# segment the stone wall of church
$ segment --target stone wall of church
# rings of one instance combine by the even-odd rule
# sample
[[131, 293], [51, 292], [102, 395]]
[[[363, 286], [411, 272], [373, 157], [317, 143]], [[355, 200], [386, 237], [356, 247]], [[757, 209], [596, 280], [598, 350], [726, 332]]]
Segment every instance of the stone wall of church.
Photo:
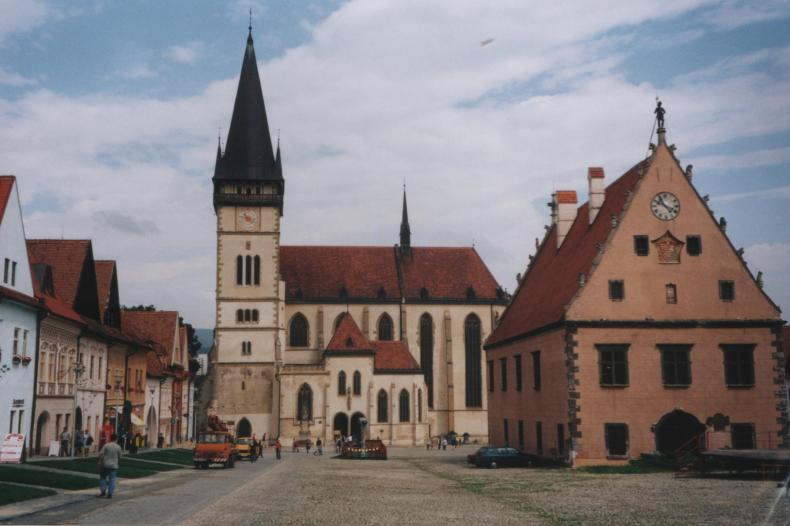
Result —
[[243, 365], [216, 363], [215, 368], [214, 396], [217, 404], [217, 412], [223, 420], [229, 420], [237, 422], [242, 418], [247, 418], [252, 426], [252, 432], [261, 435], [265, 432], [269, 434], [273, 433], [273, 406], [275, 365], [271, 364], [253, 364]]

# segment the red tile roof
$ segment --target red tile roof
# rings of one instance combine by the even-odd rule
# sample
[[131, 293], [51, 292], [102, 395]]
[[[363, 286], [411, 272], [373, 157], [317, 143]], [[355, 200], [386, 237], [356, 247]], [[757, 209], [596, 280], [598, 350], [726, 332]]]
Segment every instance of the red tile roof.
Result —
[[605, 201], [593, 224], [589, 225], [588, 202], [579, 208], [574, 222], [560, 249], [556, 251], [557, 227], [552, 227], [510, 304], [503, 314], [501, 321], [486, 342], [486, 348], [513, 340], [535, 330], [560, 321], [564, 318], [567, 306], [579, 288], [579, 274], [588, 275], [595, 257], [612, 229], [611, 216], [620, 214], [626, 201], [628, 192], [634, 189], [645, 161], [636, 165], [606, 188]]
[[473, 302], [467, 298], [471, 287], [477, 301], [505, 303], [501, 288], [474, 248], [468, 247], [412, 247], [411, 254], [399, 257], [403, 287], [403, 296], [408, 300], [417, 301], [421, 300], [421, 289], [425, 287], [428, 300], [452, 300], [460, 302]]
[[343, 313], [336, 330], [325, 351], [328, 355], [337, 354], [353, 354], [374, 355], [374, 372], [421, 372], [420, 366], [408, 350], [408, 343], [401, 341], [371, 341], [366, 339], [350, 314]]
[[578, 200], [576, 192], [572, 190], [557, 190], [556, 195], [557, 203], [568, 204], [574, 204], [578, 203]]
[[4, 216], [5, 210], [10, 197], [13, 186], [15, 182], [15, 177], [10, 175], [0, 176], [0, 223], [2, 223]]
[[395, 371], [402, 372], [410, 371], [421, 372], [420, 366], [409, 351], [407, 342], [401, 341], [372, 341], [371, 343], [376, 351], [374, 361], [374, 368], [375, 372]]
[[282, 246], [280, 252], [280, 269], [282, 278], [286, 283], [287, 299], [326, 300], [339, 300], [344, 286], [348, 299], [360, 299], [377, 298], [380, 289], [384, 288], [384, 299], [392, 301], [399, 299], [398, 277], [392, 247], [316, 246]]
[[[402, 256], [398, 249], [393, 247], [317, 246], [281, 246], [280, 265], [282, 278], [286, 283], [286, 296], [289, 301], [368, 301], [397, 302], [403, 296], [408, 300], [421, 301], [421, 289], [425, 286], [428, 300], [452, 300], [462, 302], [504, 302], [500, 287], [474, 248], [434, 247], [413, 247], [409, 255]], [[470, 286], [474, 291], [475, 300], [467, 299]]]
[[338, 326], [326, 348], [326, 351], [347, 353], [348, 352], [355, 352], [372, 353], [374, 349], [370, 342], [364, 336], [350, 314], [346, 312], [341, 315]]
[[112, 260], [95, 260], [97, 285], [100, 313], [101, 319], [104, 320], [104, 314], [110, 300], [110, 295], [113, 273], [115, 272], [116, 262]]
[[121, 310], [121, 316], [123, 331], [140, 340], [152, 343], [155, 350], [165, 357], [169, 366], [175, 343], [176, 331], [178, 320], [178, 311], [141, 311]]
[[52, 268], [55, 296], [69, 305], [74, 305], [86, 257], [88, 257], [91, 246], [91, 240], [58, 240], [54, 239], [38, 240], [27, 240], [28, 253], [31, 266], [38, 263], [48, 264]]

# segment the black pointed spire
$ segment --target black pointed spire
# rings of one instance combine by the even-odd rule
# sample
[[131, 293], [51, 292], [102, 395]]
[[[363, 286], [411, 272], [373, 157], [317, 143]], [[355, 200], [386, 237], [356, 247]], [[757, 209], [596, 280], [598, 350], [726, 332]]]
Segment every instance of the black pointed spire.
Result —
[[238, 181], [282, 181], [282, 174], [275, 169], [275, 161], [253, 43], [250, 26], [231, 122], [227, 137], [224, 155], [222, 157], [221, 170], [215, 174], [215, 179]]
[[408, 216], [406, 193], [405, 184], [404, 185], [403, 193], [402, 216], [402, 220], [400, 228], [400, 248], [403, 253], [407, 253], [410, 252], [410, 228]]
[[218, 137], [217, 151], [215, 165], [214, 178], [218, 178], [222, 171], [221, 162], [222, 164], [222, 160], [221, 139], [218, 133]]

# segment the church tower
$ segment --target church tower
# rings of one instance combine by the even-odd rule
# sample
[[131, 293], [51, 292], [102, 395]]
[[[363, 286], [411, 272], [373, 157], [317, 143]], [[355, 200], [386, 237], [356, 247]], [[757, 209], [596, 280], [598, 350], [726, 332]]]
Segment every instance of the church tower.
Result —
[[217, 219], [216, 329], [215, 337], [213, 406], [221, 419], [234, 421], [238, 435], [272, 433], [277, 432], [279, 390], [277, 386], [277, 370], [281, 362], [281, 344], [283, 340], [284, 290], [279, 267], [280, 225], [283, 208], [284, 185], [278, 140], [276, 155], [273, 150], [250, 28], [241, 70], [225, 151], [218, 145], [214, 177], [213, 202]]

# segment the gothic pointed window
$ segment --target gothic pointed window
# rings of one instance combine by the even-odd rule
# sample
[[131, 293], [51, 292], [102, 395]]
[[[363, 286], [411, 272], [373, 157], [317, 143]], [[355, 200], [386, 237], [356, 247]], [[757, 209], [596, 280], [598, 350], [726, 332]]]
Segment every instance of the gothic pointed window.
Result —
[[344, 371], [340, 371], [338, 375], [338, 396], [342, 396], [346, 395], [346, 388], [347, 390], [346, 381], [346, 374]]
[[297, 409], [297, 420], [302, 421], [307, 421], [312, 420], [313, 410], [313, 395], [312, 390], [309, 385], [305, 383], [300, 388], [298, 392]]
[[253, 279], [254, 285], [260, 285], [260, 271], [261, 261], [260, 256], [256, 255], [254, 258]]
[[243, 285], [243, 256], [238, 255], [236, 259], [236, 281], [237, 285]]
[[423, 401], [422, 389], [418, 389], [417, 412], [418, 410], [418, 422], [422, 422], [423, 418], [423, 414], [422, 399]]
[[428, 403], [428, 407], [433, 408], [433, 348], [434, 344], [433, 339], [433, 324], [431, 316], [425, 312], [420, 319], [420, 364], [423, 371], [427, 389]]
[[377, 419], [379, 423], [384, 423], [388, 422], [388, 398], [387, 394], [385, 390], [381, 389], [377, 396]]
[[256, 323], [259, 321], [259, 312], [257, 309], [253, 309], [252, 312], [252, 321]]
[[399, 422], [410, 422], [410, 406], [409, 408], [410, 398], [409, 393], [406, 389], [402, 389], [399, 395]]
[[474, 314], [469, 314], [464, 323], [465, 360], [466, 396], [466, 403], [467, 407], [482, 407], [481, 357], [481, 326], [479, 318]]
[[309, 328], [307, 320], [301, 313], [297, 313], [291, 320], [289, 334], [289, 343], [291, 347], [307, 347], [309, 343]]
[[361, 375], [359, 371], [355, 371], [353, 375], [353, 394], [358, 396], [361, 395]]
[[383, 341], [388, 341], [393, 340], [393, 322], [391, 317], [387, 313], [381, 314], [378, 324], [378, 340]]
[[243, 322], [243, 311], [242, 309], [238, 309], [236, 312], [236, 321], [239, 322]]
[[244, 312], [244, 321], [246, 322], [250, 322], [251, 320], [251, 312], [249, 309], [245, 309]]
[[249, 254], [245, 258], [245, 285], [252, 285], [252, 258]]

